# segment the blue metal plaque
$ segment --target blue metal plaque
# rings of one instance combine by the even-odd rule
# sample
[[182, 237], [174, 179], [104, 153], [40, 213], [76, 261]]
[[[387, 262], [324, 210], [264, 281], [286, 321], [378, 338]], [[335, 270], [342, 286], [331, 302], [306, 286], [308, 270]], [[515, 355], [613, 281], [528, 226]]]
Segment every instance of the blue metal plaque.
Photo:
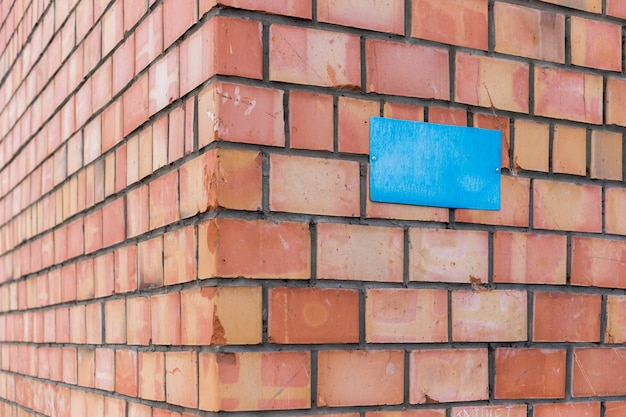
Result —
[[499, 131], [392, 119], [388, 118], [370, 117], [370, 197], [372, 201], [455, 208], [498, 210], [500, 205], [501, 132]]

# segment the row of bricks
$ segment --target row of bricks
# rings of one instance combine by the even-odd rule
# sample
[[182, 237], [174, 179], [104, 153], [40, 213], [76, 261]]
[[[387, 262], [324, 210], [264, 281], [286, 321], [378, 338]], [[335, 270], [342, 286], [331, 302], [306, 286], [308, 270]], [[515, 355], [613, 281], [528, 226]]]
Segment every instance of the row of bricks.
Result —
[[[44, 343], [158, 345], [254, 345], [263, 342], [263, 311], [267, 311], [267, 340], [273, 344], [312, 344], [357, 343], [362, 339], [369, 343], [513, 342], [530, 340], [534, 342], [585, 342], [626, 343], [625, 296], [550, 292], [534, 292], [529, 300], [527, 292], [518, 290], [487, 290], [478, 285], [475, 290], [413, 289], [366, 289], [363, 317], [360, 311], [359, 291], [355, 289], [309, 288], [269, 288], [267, 307], [263, 305], [261, 287], [209, 287], [157, 295], [133, 297], [46, 310], [0, 315], [0, 341]], [[28, 366], [29, 361], [13, 361], [11, 367]], [[365, 331], [359, 333], [361, 322]], [[102, 328], [93, 323], [103, 323]]]
[[[129, 349], [78, 349], [66, 347], [56, 348], [27, 349], [19, 356], [36, 364], [38, 359], [45, 364], [39, 367], [39, 378], [103, 390], [154, 401], [161, 401], [193, 409], [235, 411], [309, 408], [312, 403], [312, 371], [317, 373], [316, 404], [320, 407], [364, 406], [402, 404], [406, 401], [410, 404], [480, 401], [488, 400], [491, 387], [494, 399], [502, 400], [535, 399], [563, 399], [567, 395], [566, 380], [571, 378], [571, 396], [576, 397], [623, 396], [626, 392], [620, 382], [626, 367], [624, 348], [574, 348], [570, 361], [565, 349], [514, 348], [495, 348], [491, 362], [487, 348], [422, 350], [324, 350], [317, 352], [273, 352], [199, 353], [192, 351], [140, 352]], [[2, 373], [0, 377], [0, 390], [5, 398], [15, 398], [16, 403], [38, 411], [37, 399], [46, 395], [28, 395], [45, 387], [48, 383]], [[493, 386], [488, 382], [490, 371], [495, 374]], [[408, 398], [404, 398], [404, 383], [408, 383]], [[312, 354], [316, 356], [317, 370], [311, 363]], [[403, 377], [408, 361], [408, 378]], [[63, 366], [57, 366], [62, 358]]]

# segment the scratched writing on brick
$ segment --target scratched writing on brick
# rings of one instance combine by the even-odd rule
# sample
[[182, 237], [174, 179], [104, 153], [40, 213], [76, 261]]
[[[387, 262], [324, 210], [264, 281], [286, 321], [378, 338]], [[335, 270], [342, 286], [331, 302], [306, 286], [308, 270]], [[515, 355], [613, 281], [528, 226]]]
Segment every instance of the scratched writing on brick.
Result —
[[496, 407], [494, 408], [467, 408], [459, 410], [453, 417], [511, 417], [511, 407]]

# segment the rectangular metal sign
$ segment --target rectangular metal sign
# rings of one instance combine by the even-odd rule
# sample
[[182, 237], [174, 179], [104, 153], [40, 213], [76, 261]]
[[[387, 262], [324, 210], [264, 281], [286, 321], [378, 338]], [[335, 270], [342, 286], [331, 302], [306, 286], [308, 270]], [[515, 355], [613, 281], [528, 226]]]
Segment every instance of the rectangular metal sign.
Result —
[[498, 210], [500, 206], [501, 131], [374, 117], [370, 118], [370, 197], [372, 201], [453, 208]]

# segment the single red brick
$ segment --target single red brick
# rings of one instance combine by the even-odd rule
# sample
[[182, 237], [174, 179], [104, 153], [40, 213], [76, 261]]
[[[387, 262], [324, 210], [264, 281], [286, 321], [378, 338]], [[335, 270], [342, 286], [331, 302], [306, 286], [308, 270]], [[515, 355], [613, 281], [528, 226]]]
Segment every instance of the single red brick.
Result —
[[533, 333], [533, 340], [537, 341], [560, 342], [600, 342], [600, 319], [601, 299], [599, 295], [549, 293], [538, 292], [534, 294]]
[[359, 37], [349, 34], [274, 24], [270, 29], [270, 64], [269, 75], [271, 80], [301, 84], [346, 88], [360, 88], [360, 54]]
[[547, 124], [539, 123], [523, 120], [516, 120], [514, 125], [515, 131], [514, 169], [548, 172], [549, 164], [549, 146], [550, 126]]
[[134, 237], [149, 231], [149, 200], [148, 196], [149, 188], [146, 184], [127, 192], [127, 205], [126, 210], [127, 218], [128, 238]]
[[536, 115], [553, 118], [570, 120], [594, 124], [602, 124], [603, 114], [602, 106], [603, 98], [603, 84], [602, 77], [598, 75], [554, 68], [544, 68], [536, 65], [534, 73], [535, 99], [534, 111]]
[[[94, 277], [93, 258], [78, 261], [77, 266], [77, 299], [82, 300], [89, 299], [94, 297]], [[46, 292], [47, 294], [47, 287]]]
[[165, 401], [165, 354], [162, 352], [139, 352], [138, 359], [138, 397], [155, 401]]
[[371, 343], [386, 343], [409, 342], [415, 343], [448, 342], [448, 335], [447, 292], [443, 290], [427, 289], [416, 290], [410, 289], [368, 289], [366, 295], [365, 320], [366, 340]]
[[150, 229], [155, 229], [179, 220], [178, 193], [178, 171], [174, 170], [150, 182], [149, 186], [150, 190], [149, 194], [150, 198]]
[[126, 309], [125, 298], [116, 300], [105, 302], [105, 314], [104, 318], [106, 342], [112, 344], [122, 344], [126, 343]]
[[137, 397], [138, 379], [138, 374], [137, 351], [126, 349], [121, 349], [116, 351], [115, 370], [115, 391], [121, 394], [133, 397]]
[[168, 151], [168, 163], [172, 163], [182, 158], [185, 153], [184, 149], [185, 145], [185, 113], [183, 105], [170, 110], [169, 116]]
[[622, 181], [622, 173], [623, 133], [593, 130], [591, 138], [591, 151], [590, 174], [592, 178], [615, 180]]
[[383, 117], [407, 120], [420, 121], [424, 121], [424, 107], [420, 106], [411, 105], [392, 102], [384, 102], [383, 109]]
[[571, 35], [570, 39], [572, 55], [572, 64], [576, 65], [608, 70], [615, 71], [621, 71], [622, 65], [621, 54], [616, 54], [615, 51], [622, 51], [622, 45], [621, 26], [617, 24], [581, 18], [576, 16], [571, 16]]
[[567, 254], [566, 241], [566, 235], [535, 234], [499, 231], [494, 234], [494, 251], [493, 278], [494, 282], [532, 283], [557, 285], [566, 283], [566, 258]]
[[70, 309], [69, 325], [70, 331], [70, 343], [81, 344], [86, 343], [86, 321], [85, 310], [86, 310], [84, 305], [71, 306]]
[[321, 0], [317, 5], [317, 17], [319, 21], [324, 22], [378, 31], [404, 35], [404, 4], [402, 0], [394, 0], [390, 1], [384, 0], [352, 0], [339, 2], [332, 0]]
[[262, 326], [262, 310], [261, 289], [257, 287], [205, 287], [181, 292], [181, 344], [192, 345], [257, 344], [261, 342]]
[[369, 138], [370, 134], [369, 121], [371, 116], [380, 116], [380, 103], [376, 101], [363, 100], [342, 96], [338, 98], [338, 130], [337, 134], [338, 138], [338, 148], [339, 152], [347, 152], [354, 153], [369, 154]]
[[119, 198], [106, 204], [102, 210], [102, 222], [103, 244], [104, 247], [110, 246], [123, 241], [125, 237], [125, 198]]
[[101, 64], [101, 65], [94, 73], [92, 77], [92, 94], [91, 92], [92, 112], [95, 113], [102, 108], [112, 99], [112, 59], [110, 58]]
[[613, 402], [605, 402], [605, 417], [617, 417], [621, 416], [621, 414], [626, 407], [626, 403], [624, 402], [620, 402], [617, 401]]
[[619, 0], [607, 0], [606, 5], [606, 13], [612, 16], [621, 18], [626, 20], [626, 4], [625, 4]]
[[78, 385], [85, 387], [94, 388], [95, 374], [95, 349], [78, 349], [77, 354], [77, 364], [78, 376], [77, 381]]
[[194, 226], [188, 226], [188, 227], [169, 232], [164, 235], [164, 285], [171, 285], [191, 281], [196, 279], [197, 266], [196, 263], [195, 250], [197, 243], [197, 239]]
[[502, 59], [462, 53], [456, 55], [456, 63], [455, 78], [456, 82], [455, 101], [468, 104], [526, 113], [528, 112], [529, 89], [529, 68], [527, 64]]
[[351, 350], [347, 351], [329, 350], [318, 352], [318, 391], [317, 404], [322, 407], [337, 406], [399, 404], [403, 401], [402, 387], [404, 376], [404, 356], [402, 351], [373, 351]]
[[122, 97], [123, 101], [124, 114], [123, 117], [123, 132], [124, 136], [128, 135], [143, 123], [148, 120], [149, 114], [149, 75], [146, 73], [132, 84], [125, 92]]
[[566, 362], [566, 351], [559, 349], [536, 349], [498, 348], [495, 354], [495, 367], [496, 371], [495, 384], [495, 398], [515, 399], [528, 398], [565, 398]]
[[542, 60], [564, 63], [565, 59], [565, 19], [564, 15], [532, 8], [502, 3], [496, 3], [494, 7], [496, 41], [495, 42], [495, 51], [504, 53]]
[[591, 232], [601, 232], [602, 214], [601, 188], [597, 186], [582, 185], [545, 180], [534, 180], [533, 196], [534, 227], [543, 229]]
[[148, 93], [149, 97], [149, 115], [153, 115], [167, 106], [180, 97], [179, 88], [179, 49], [175, 48], [161, 59], [150, 66], [149, 73], [149, 89]]
[[626, 242], [614, 240], [595, 238], [572, 237], [572, 259], [571, 276], [570, 280], [572, 285], [604, 287], [609, 288], [626, 288]]
[[586, 175], [586, 129], [560, 125], [554, 126], [554, 132], [552, 156], [552, 168], [553, 172], [570, 174], [582, 176]]
[[107, 10], [103, 16], [102, 21], [102, 55], [105, 56], [121, 41], [124, 35], [124, 5], [122, 1], [114, 1], [112, 7]]
[[317, 271], [319, 278], [326, 279], [353, 280], [393, 282], [402, 282], [403, 230], [396, 228], [326, 223], [322, 223], [317, 226], [317, 262]]
[[274, 211], [296, 212], [325, 215], [346, 216], [357, 217], [360, 210], [360, 195], [359, 165], [355, 162], [273, 154], [271, 158], [270, 181], [270, 208]]
[[96, 366], [95, 379], [95, 387], [101, 389], [108, 391], [113, 391], [115, 384], [115, 366], [114, 362], [115, 354], [113, 349], [105, 348], [96, 348], [95, 353], [95, 362]]
[[578, 348], [574, 349], [574, 361], [572, 381], [572, 393], [574, 397], [586, 396], [612, 396], [623, 395], [625, 390], [623, 382], [626, 378], [626, 351], [624, 348], [606, 347], [599, 347], [595, 348]]
[[[107, 151], [122, 140], [124, 135], [124, 117], [122, 105], [123, 105], [123, 98], [129, 90], [128, 89], [123, 97], [117, 99], [104, 109], [102, 116], [102, 132], [101, 136], [102, 140], [101, 144], [103, 153]], [[96, 186], [99, 184], [96, 181]]]
[[138, 248], [138, 283], [139, 289], [143, 289], [157, 287], [163, 285], [163, 238], [160, 236], [155, 238], [139, 243]]
[[439, 107], [429, 107], [428, 114], [428, 119], [429, 123], [433, 123], [449, 125], [466, 126], [467, 124], [467, 112], [464, 110], [447, 108]]
[[139, 21], [146, 10], [146, 6], [145, 2], [139, 2], [132, 0], [123, 0], [124, 18], [124, 30], [127, 31], [135, 26], [135, 24]]
[[180, 345], [180, 293], [168, 293], [166, 294], [151, 296], [151, 327], [152, 343], [159, 345]]
[[[86, 305], [86, 323], [102, 323], [102, 303], [92, 303]], [[102, 335], [102, 326], [96, 325], [87, 325], [86, 330], [86, 343], [91, 344], [100, 344], [104, 343]]]
[[199, 406], [200, 410], [217, 411], [221, 410], [230, 411], [304, 409], [311, 408], [311, 368], [309, 352], [240, 352], [238, 353], [199, 353]]
[[606, 103], [606, 122], [609, 124], [613, 124], [622, 126], [626, 126], [626, 112], [621, 104], [626, 100], [626, 80], [620, 78], [608, 77], [606, 87], [606, 95], [605, 99]]
[[100, 209], [85, 216], [84, 221], [84, 233], [85, 253], [87, 254], [99, 249], [102, 248], [102, 239], [103, 235], [102, 226], [102, 211]]
[[190, 408], [198, 408], [198, 376], [197, 372], [198, 368], [198, 358], [196, 352], [188, 351], [182, 351], [178, 352], [166, 352], [165, 356], [166, 378], [166, 402]]
[[435, 1], [431, 0], [412, 0], [412, 17], [411, 36], [450, 44], [485, 50], [488, 48], [488, 0], [473, 0], [465, 1], [461, 4], [452, 0]]
[[359, 339], [359, 328], [358, 310], [359, 296], [356, 290], [305, 288], [291, 288], [281, 287], [269, 290], [268, 325], [268, 340], [274, 343], [286, 343], [290, 344], [309, 343], [357, 343]]
[[139, 73], [149, 64], [154, 61], [156, 57], [162, 53], [163, 49], [163, 7], [160, 6], [155, 8], [151, 12], [139, 25], [135, 31], [135, 74]]
[[126, 340], [129, 345], [148, 345], [151, 339], [150, 326], [151, 315], [150, 310], [150, 299], [146, 297], [136, 297], [126, 299]]
[[489, 399], [488, 364], [488, 358], [487, 349], [444, 349], [440, 350], [418, 350], [410, 352], [409, 388], [410, 404], [422, 404], [432, 402], [453, 402], [483, 400]]
[[137, 289], [137, 249], [136, 245], [130, 245], [117, 249], [114, 254], [115, 260], [115, 292], [118, 293], [133, 291]]
[[210, 86], [198, 94], [198, 126], [199, 146], [203, 147], [214, 141], [225, 141], [258, 144], [272, 146], [284, 146], [285, 140], [284, 131], [283, 92], [279, 90], [232, 84], [218, 83]]
[[427, 229], [410, 228], [409, 233], [409, 276], [411, 281], [431, 281], [454, 282], [487, 282], [488, 276], [488, 236], [486, 232], [459, 230]]
[[446, 100], [450, 98], [450, 89], [448, 53], [446, 49], [379, 40], [368, 39], [365, 46], [367, 79], [366, 84], [368, 92], [425, 98], [432, 98]]
[[622, 214], [622, 208], [626, 203], [626, 190], [619, 188], [605, 188], [605, 229], [607, 233], [626, 235], [626, 219]]
[[502, 290], [478, 291], [463, 291], [459, 290], [452, 293], [452, 340], [457, 341], [524, 341], [528, 339], [527, 330], [527, 295], [526, 291]]
[[114, 257], [112, 251], [99, 256], [94, 259], [94, 295], [96, 298], [108, 296], [114, 294], [114, 283], [115, 279], [114, 272]]
[[198, 231], [198, 257], [199, 261], [198, 274], [200, 278], [225, 277], [281, 278], [287, 276], [293, 279], [304, 279], [310, 277], [310, 238], [307, 224], [287, 222], [251, 221], [234, 219], [216, 218], [200, 225]]
[[[167, 20], [164, 26], [163, 38], [164, 42], [164, 49], [166, 49], [175, 41], [185, 33], [198, 19], [197, 6], [196, 2], [193, 0], [165, 0], [163, 3], [163, 13]], [[176, 19], [171, 19], [170, 16], [176, 16]]]
[[497, 417], [501, 416], [514, 417], [527, 417], [527, 405], [499, 405], [497, 406], [479, 406], [457, 407], [453, 407], [451, 415], [455, 417], [476, 416], [490, 416]]
[[602, 0], [541, 0], [541, 1], [554, 4], [561, 5], [567, 7], [586, 11], [596, 13], [602, 13]]
[[289, 118], [290, 140], [290, 147], [295, 148], [333, 151], [333, 98], [329, 95], [318, 94], [296, 91], [292, 91], [289, 95]]

